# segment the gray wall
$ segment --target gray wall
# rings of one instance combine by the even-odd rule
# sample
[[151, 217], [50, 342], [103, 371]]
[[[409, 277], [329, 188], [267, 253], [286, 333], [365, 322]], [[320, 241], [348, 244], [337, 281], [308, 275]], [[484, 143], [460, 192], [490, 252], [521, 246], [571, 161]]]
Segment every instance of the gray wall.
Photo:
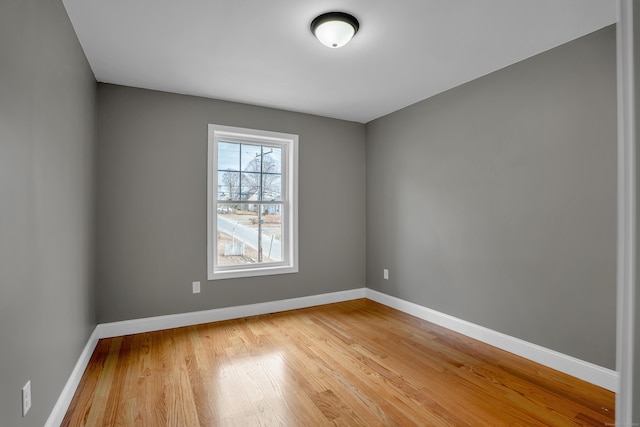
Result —
[[[98, 310], [99, 322], [105, 322], [263, 302], [364, 287], [365, 283], [365, 158], [364, 125], [355, 123], [241, 104], [111, 85], [100, 84], [98, 91], [99, 134], [98, 139]], [[209, 123], [299, 134], [299, 273], [255, 278], [207, 281], [206, 247], [207, 173], [207, 127]], [[202, 281], [202, 293], [194, 295], [191, 291], [191, 281]]]
[[636, 229], [636, 241], [635, 252], [636, 256], [635, 269], [635, 288], [634, 337], [634, 354], [632, 393], [632, 422], [640, 422], [640, 285], [640, 252], [638, 242], [640, 242], [640, 142], [640, 4], [637, 2], [633, 2], [633, 33], [634, 55], [634, 81], [635, 124], [636, 140], [635, 144], [636, 190], [636, 219], [635, 223]]
[[[96, 84], [61, 2], [34, 0], [3, 0], [0, 4], [0, 423], [4, 426], [42, 426], [49, 415], [96, 323], [93, 274], [94, 256], [94, 212], [96, 124], [95, 109]], [[24, 419], [21, 413], [21, 387], [31, 379], [33, 407]]]
[[[608, 368], [615, 369], [616, 269], [616, 67], [615, 28], [609, 27], [366, 124], [367, 152], [367, 281], [368, 287]], [[390, 268], [390, 280], [383, 280], [383, 268]]]

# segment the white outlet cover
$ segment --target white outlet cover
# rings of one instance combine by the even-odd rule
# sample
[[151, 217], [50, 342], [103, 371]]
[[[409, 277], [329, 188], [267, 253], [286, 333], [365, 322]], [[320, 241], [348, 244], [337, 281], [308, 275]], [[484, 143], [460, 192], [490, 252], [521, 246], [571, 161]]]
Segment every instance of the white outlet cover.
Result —
[[192, 290], [194, 294], [200, 293], [200, 282], [198, 281], [196, 282], [192, 282]]
[[29, 380], [23, 387], [22, 390], [22, 413], [23, 417], [26, 416], [26, 415], [31, 407], [31, 385]]
[[388, 269], [384, 269], [383, 272], [383, 276], [385, 280], [388, 280], [389, 278], [389, 271]]

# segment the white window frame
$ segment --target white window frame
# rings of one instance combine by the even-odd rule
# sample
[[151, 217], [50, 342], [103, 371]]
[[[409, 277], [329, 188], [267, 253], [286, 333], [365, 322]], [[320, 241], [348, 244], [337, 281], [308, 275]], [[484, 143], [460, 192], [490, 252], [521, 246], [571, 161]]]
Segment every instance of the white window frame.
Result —
[[[207, 244], [208, 279], [211, 280], [293, 273], [298, 273], [298, 135], [244, 128], [209, 124], [208, 131], [208, 181]], [[217, 245], [218, 161], [218, 142], [233, 142], [250, 143], [279, 146], [283, 149], [282, 170], [282, 200], [283, 260], [277, 263], [251, 264], [232, 266], [217, 266]]]

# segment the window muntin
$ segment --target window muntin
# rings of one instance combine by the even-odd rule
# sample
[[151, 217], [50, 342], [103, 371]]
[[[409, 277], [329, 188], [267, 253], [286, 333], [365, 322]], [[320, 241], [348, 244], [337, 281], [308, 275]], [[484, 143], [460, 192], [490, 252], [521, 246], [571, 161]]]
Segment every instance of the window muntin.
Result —
[[286, 134], [210, 125], [209, 134], [209, 216], [208, 249], [209, 279], [240, 277], [297, 272], [297, 135]]

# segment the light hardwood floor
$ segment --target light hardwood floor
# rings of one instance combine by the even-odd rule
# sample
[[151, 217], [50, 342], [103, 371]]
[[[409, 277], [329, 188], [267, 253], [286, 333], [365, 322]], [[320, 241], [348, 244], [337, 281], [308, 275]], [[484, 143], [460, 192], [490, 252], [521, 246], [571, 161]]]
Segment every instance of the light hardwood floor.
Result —
[[100, 340], [64, 420], [64, 426], [352, 426], [603, 426], [614, 423], [614, 394], [603, 389], [366, 299], [282, 313]]

